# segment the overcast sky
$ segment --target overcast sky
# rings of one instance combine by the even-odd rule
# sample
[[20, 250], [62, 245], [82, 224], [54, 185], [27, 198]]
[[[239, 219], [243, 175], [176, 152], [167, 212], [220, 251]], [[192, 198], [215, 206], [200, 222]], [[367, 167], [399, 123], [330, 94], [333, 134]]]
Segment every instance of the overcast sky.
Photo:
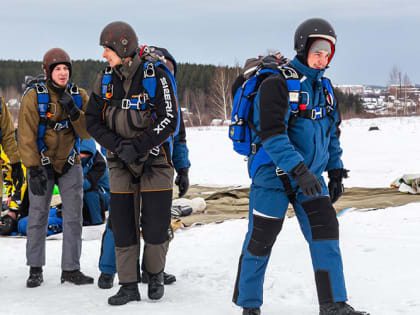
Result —
[[18, 0], [8, 1], [2, 0], [0, 15], [0, 59], [41, 60], [47, 50], [54, 47], [64, 48], [73, 59], [101, 59], [102, 50], [99, 44], [99, 36], [103, 27], [112, 21], [121, 20], [131, 24], [138, 34], [140, 43], [167, 47], [180, 62], [226, 65], [243, 64], [245, 59], [274, 50], [279, 50], [289, 57], [294, 57], [293, 42], [295, 29], [303, 20], [313, 17], [323, 17], [333, 25], [338, 36], [335, 56], [327, 73], [335, 84], [370, 84], [387, 85], [392, 66], [397, 65], [403, 74], [407, 73], [412, 82], [420, 85], [420, 0], [317, 0], [312, 2], [300, 0], [214, 0], [210, 1], [192, 0], [105, 0], [99, 1], [79, 0], [67, 1], [45, 0], [38, 1]]

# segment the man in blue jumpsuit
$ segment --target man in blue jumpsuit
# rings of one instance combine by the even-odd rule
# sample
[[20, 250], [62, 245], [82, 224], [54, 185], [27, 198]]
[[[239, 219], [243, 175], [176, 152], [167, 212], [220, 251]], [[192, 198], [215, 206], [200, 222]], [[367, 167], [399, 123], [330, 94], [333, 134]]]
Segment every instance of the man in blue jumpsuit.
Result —
[[[258, 136], [253, 132], [253, 141], [258, 149], [248, 160], [250, 173], [253, 173], [250, 197], [249, 225], [240, 259], [233, 300], [239, 306], [243, 307], [243, 314], [259, 315], [263, 299], [263, 285], [265, 273], [272, 247], [282, 226], [289, 202], [292, 203], [302, 231], [309, 245], [315, 277], [321, 315], [355, 315], [368, 313], [356, 311], [346, 303], [347, 297], [343, 272], [343, 267], [339, 244], [339, 229], [335, 211], [332, 205], [343, 193], [342, 179], [348, 176], [341, 159], [342, 151], [339, 140], [339, 131], [340, 118], [330, 83], [322, 77], [334, 54], [336, 35], [331, 25], [323, 19], [310, 19], [303, 22], [297, 29], [295, 35], [295, 48], [297, 55], [290, 63], [287, 71], [267, 78], [262, 82], [254, 102], [253, 122], [259, 131]], [[300, 83], [300, 91], [297, 97], [291, 93], [288, 84], [292, 79]], [[299, 110], [292, 112], [289, 102], [295, 101], [299, 103]], [[322, 177], [323, 171], [328, 171], [329, 179], [328, 189]], [[269, 163], [260, 163], [262, 154], [268, 157]], [[279, 179], [282, 174], [287, 176], [289, 184]]]

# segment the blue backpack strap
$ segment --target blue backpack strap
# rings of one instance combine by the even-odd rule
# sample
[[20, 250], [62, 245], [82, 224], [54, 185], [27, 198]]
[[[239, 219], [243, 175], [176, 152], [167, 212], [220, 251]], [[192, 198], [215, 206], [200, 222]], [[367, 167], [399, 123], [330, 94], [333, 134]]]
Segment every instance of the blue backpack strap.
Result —
[[330, 112], [334, 109], [335, 99], [334, 95], [333, 88], [329, 79], [325, 77], [322, 77], [322, 84], [326, 101], [327, 107], [331, 107], [331, 109], [327, 111]]
[[[175, 132], [165, 141], [169, 144], [171, 155], [173, 151], [173, 147], [174, 137], [178, 135], [180, 124], [181, 115], [180, 112], [180, 106], [178, 102], [177, 91], [177, 84], [175, 79], [172, 73], [168, 67], [163, 63], [159, 61], [146, 61], [143, 66], [143, 70], [144, 72], [142, 84], [148, 95], [151, 103], [155, 103], [157, 81], [156, 80], [156, 68], [160, 68], [164, 70], [170, 80], [172, 85], [176, 103], [177, 109], [177, 124]], [[156, 120], [156, 114], [152, 112], [152, 117]], [[159, 149], [158, 148], [154, 148], [155, 152]]]
[[49, 157], [45, 156], [44, 153], [47, 149], [44, 141], [43, 140], [48, 123], [49, 117], [48, 109], [48, 105], [50, 101], [48, 90], [44, 83], [37, 83], [31, 88], [34, 88], [37, 94], [38, 111], [40, 118], [39, 127], [38, 125], [37, 141], [38, 151], [41, 156], [41, 165], [46, 166], [51, 163]]

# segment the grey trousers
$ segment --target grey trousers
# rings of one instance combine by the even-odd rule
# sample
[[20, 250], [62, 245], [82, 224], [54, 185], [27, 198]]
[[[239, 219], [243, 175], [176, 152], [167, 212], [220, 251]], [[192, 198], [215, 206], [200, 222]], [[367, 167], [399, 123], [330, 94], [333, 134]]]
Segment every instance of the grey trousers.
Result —
[[[83, 195], [83, 172], [80, 164], [74, 164], [67, 173], [58, 178], [58, 184], [62, 201], [63, 231], [62, 254], [61, 264], [62, 270], [70, 271], [80, 269], [80, 262], [82, 239], [81, 241], [83, 215], [82, 217]], [[27, 265], [35, 267], [40, 267], [45, 265], [45, 244], [47, 229], [50, 204], [54, 185], [54, 179], [48, 179], [46, 193], [42, 196], [37, 196], [32, 193], [30, 187], [28, 187], [29, 197], [29, 212], [27, 228], [27, 238], [26, 249]], [[46, 168], [43, 168], [44, 174], [47, 176]], [[28, 184], [30, 179], [30, 175], [28, 171]]]

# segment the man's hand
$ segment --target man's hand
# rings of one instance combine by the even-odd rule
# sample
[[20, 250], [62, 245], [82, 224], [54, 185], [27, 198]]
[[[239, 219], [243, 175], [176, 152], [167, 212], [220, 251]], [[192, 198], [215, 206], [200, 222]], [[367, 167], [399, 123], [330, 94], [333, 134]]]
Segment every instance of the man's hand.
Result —
[[134, 163], [139, 157], [140, 156], [135, 147], [133, 144], [132, 140], [122, 140], [118, 145], [116, 148], [116, 152], [119, 158], [128, 164]]
[[349, 171], [345, 169], [336, 169], [328, 171], [328, 175], [329, 179], [328, 188], [332, 204], [333, 203], [335, 203], [341, 196], [344, 192], [344, 186], [342, 183], [342, 179], [348, 177], [348, 173]]
[[73, 121], [78, 119], [80, 115], [80, 111], [77, 107], [74, 101], [72, 96], [68, 93], [67, 92], [63, 92], [63, 93], [58, 101], [64, 108], [66, 112], [72, 121]]
[[179, 198], [180, 198], [185, 195], [188, 190], [189, 187], [188, 168], [182, 168], [177, 172], [177, 176], [175, 182], [179, 189]]
[[30, 167], [29, 170], [29, 187], [31, 191], [34, 195], [40, 196], [44, 195], [47, 189], [47, 178], [43, 171], [40, 167]]
[[300, 162], [291, 172], [291, 174], [297, 182], [303, 193], [307, 197], [316, 197], [317, 195], [322, 193], [322, 185], [319, 179], [311, 172], [309, 170], [303, 162]]

